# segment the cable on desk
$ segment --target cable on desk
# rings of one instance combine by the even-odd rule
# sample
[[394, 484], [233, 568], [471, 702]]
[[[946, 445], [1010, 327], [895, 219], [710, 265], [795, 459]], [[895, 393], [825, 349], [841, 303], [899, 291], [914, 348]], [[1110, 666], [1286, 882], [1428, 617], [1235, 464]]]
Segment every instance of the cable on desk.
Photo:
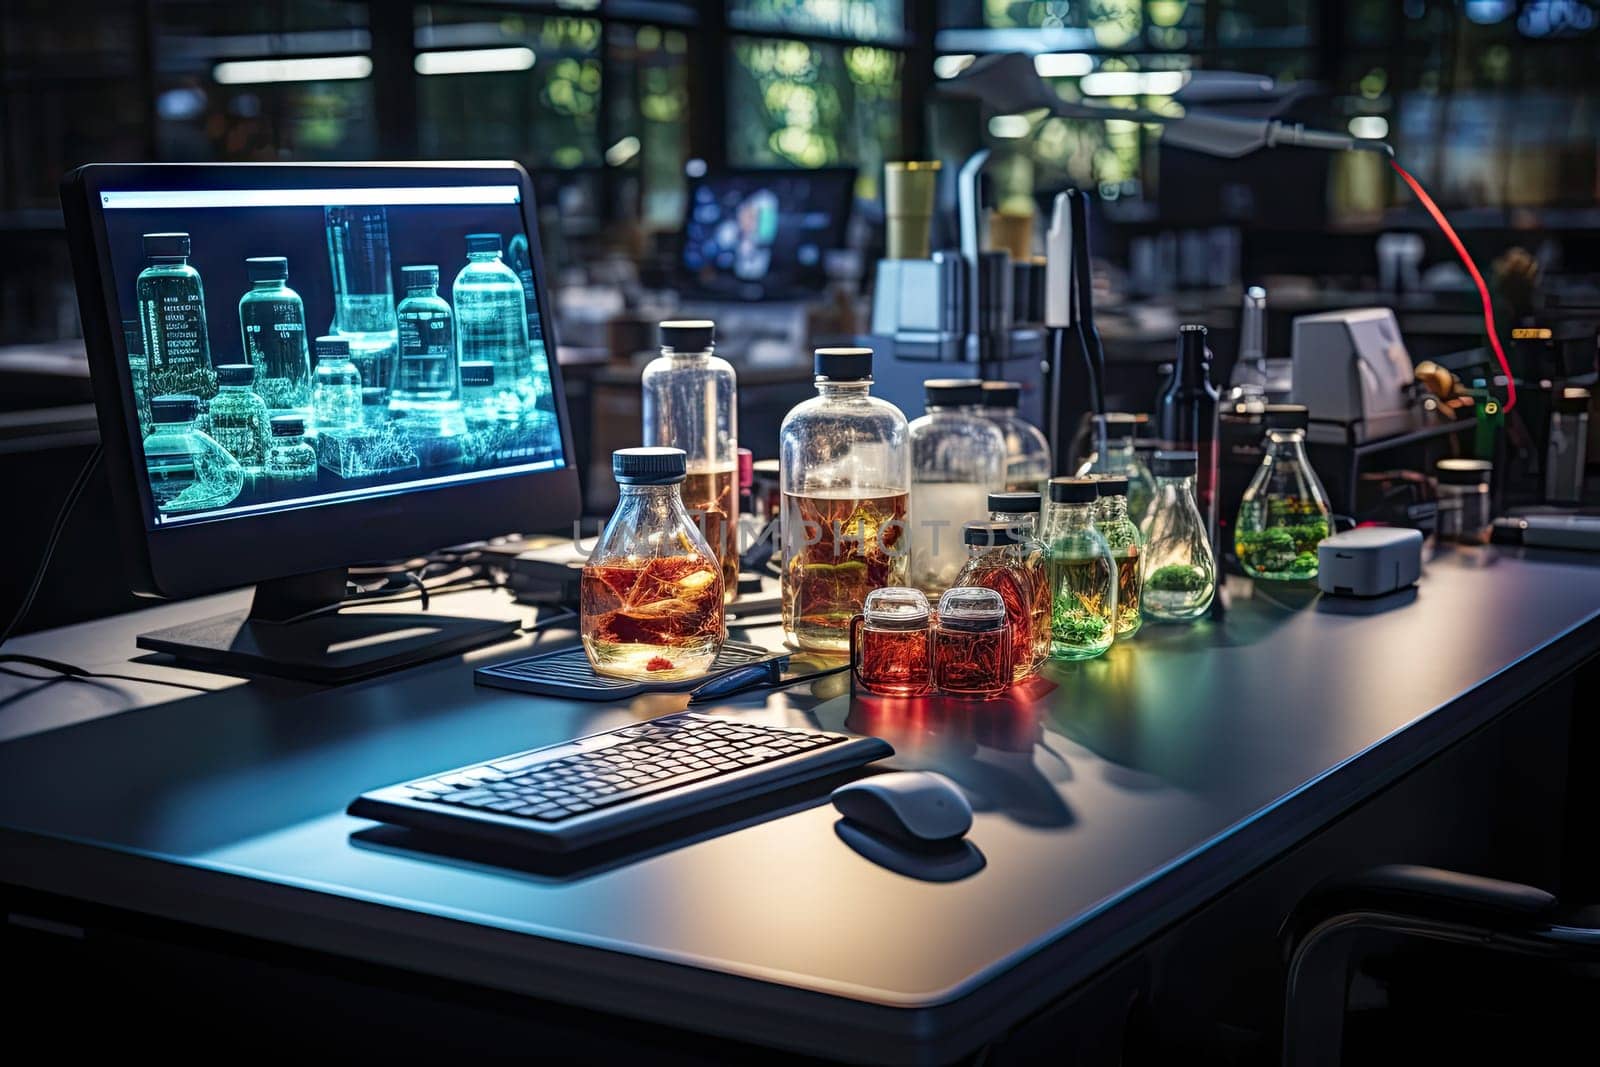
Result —
[[214, 691], [204, 686], [158, 678], [126, 675], [116, 673], [92, 671], [56, 660], [19, 653], [0, 654], [0, 663], [17, 663], [55, 672], [58, 677], [45, 678], [0, 666], [0, 673], [39, 682], [117, 680], [143, 683], [184, 689], [204, 693]]
[[55, 518], [42, 555], [30, 584], [15, 614], [0, 634], [0, 646], [6, 642], [21, 623], [32, 606], [69, 517], [102, 456], [102, 446], [97, 444], [92, 451], [69, 489]]

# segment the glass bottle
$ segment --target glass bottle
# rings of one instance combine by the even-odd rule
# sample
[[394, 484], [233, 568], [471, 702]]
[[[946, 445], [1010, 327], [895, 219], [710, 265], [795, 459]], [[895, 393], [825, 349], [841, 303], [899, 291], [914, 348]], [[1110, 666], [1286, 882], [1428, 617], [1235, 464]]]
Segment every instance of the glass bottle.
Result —
[[1034, 673], [1047, 654], [1040, 641], [1041, 602], [1048, 596], [1047, 578], [1039, 566], [1041, 561], [1030, 553], [1031, 538], [1008, 522], [982, 521], [967, 524], [962, 531], [969, 558], [956, 579], [956, 586], [989, 588], [999, 593], [1005, 606], [1012, 642], [1011, 660], [1014, 680], [1020, 681]]
[[362, 425], [362, 381], [360, 373], [350, 357], [349, 341], [337, 336], [322, 336], [315, 340], [316, 362], [313, 375], [312, 408], [314, 427], [318, 434], [356, 430]]
[[1173, 379], [1161, 397], [1158, 406], [1158, 431], [1167, 449], [1175, 451], [1194, 451], [1198, 458], [1195, 492], [1197, 506], [1202, 517], [1208, 544], [1214, 544], [1217, 536], [1216, 494], [1218, 478], [1218, 392], [1209, 377], [1212, 355], [1206, 343], [1207, 329], [1198, 323], [1181, 325], [1178, 334], [1178, 357]]
[[1035, 666], [1049, 655], [1051, 636], [1051, 589], [1049, 580], [1047, 547], [1040, 528], [1042, 500], [1039, 492], [1007, 492], [988, 494], [989, 521], [1006, 523], [1025, 543], [1025, 560], [1036, 581], [1034, 608], [1036, 640]]
[[909, 424], [912, 471], [910, 559], [910, 584], [933, 594], [951, 586], [965, 561], [960, 532], [964, 524], [985, 515], [988, 492], [1003, 488], [1006, 458], [1005, 438], [999, 428], [981, 414], [983, 391], [981, 380], [935, 379], [924, 382], [926, 413]]
[[852, 660], [856, 681], [861, 687], [874, 694], [901, 697], [925, 695], [931, 687], [931, 653], [930, 606], [922, 591], [906, 587], [888, 587], [874, 590], [867, 595], [863, 611], [852, 622]]
[[152, 424], [149, 405], [148, 364], [144, 352], [144, 343], [140, 323], [135, 320], [124, 320], [122, 326], [135, 402], [135, 409], [141, 436], [149, 433]]
[[1146, 421], [1145, 416], [1127, 413], [1112, 412], [1091, 417], [1091, 429], [1094, 451], [1076, 472], [1078, 477], [1111, 475], [1127, 477], [1129, 483], [1128, 498], [1130, 517], [1138, 524], [1147, 513], [1154, 489], [1154, 480], [1148, 466], [1138, 450], [1138, 430]]
[[1194, 498], [1194, 481], [1199, 459], [1193, 451], [1157, 452], [1153, 465], [1156, 482], [1156, 497], [1144, 530], [1143, 590], [1141, 608], [1144, 616], [1160, 621], [1191, 622], [1208, 612], [1215, 594], [1216, 580], [1215, 560], [1204, 523]]
[[614, 451], [612, 469], [620, 490], [620, 499], [582, 571], [580, 582], [580, 627], [583, 646], [597, 674], [652, 680], [692, 678], [706, 672], [719, 653], [724, 637], [723, 591], [719, 563], [685, 509], [678, 491], [686, 476], [686, 454], [676, 448], [646, 447]]
[[737, 591], [739, 564], [737, 529], [738, 506], [736, 481], [738, 468], [736, 377], [732, 365], [713, 354], [714, 324], [708, 320], [663, 321], [659, 326], [661, 355], [646, 366], [642, 378], [643, 440], [646, 444], [682, 448], [688, 455], [688, 475], [681, 493], [686, 506], [701, 524], [705, 537], [720, 558], [726, 597], [731, 600]]
[[984, 698], [996, 696], [1012, 683], [1013, 673], [1011, 659], [1013, 643], [1005, 606], [999, 593], [987, 588], [957, 587], [946, 591], [939, 600], [937, 622], [933, 633], [934, 656], [933, 681], [939, 691], [954, 696]]
[[467, 263], [455, 277], [452, 288], [459, 362], [487, 361], [495, 364], [495, 383], [501, 408], [519, 415], [536, 404], [538, 390], [533, 378], [528, 335], [524, 289], [516, 274], [501, 260], [501, 236], [496, 233], [467, 234]]
[[462, 415], [468, 432], [463, 453], [468, 461], [480, 463], [494, 459], [502, 450], [513, 446], [517, 435], [518, 415], [515, 409], [508, 410], [500, 402], [500, 395], [495, 385], [495, 364], [491, 361], [474, 361], [460, 364]]
[[848, 653], [850, 619], [862, 611], [867, 593], [876, 588], [907, 584], [907, 525], [911, 478], [907, 420], [897, 407], [870, 394], [872, 350], [863, 348], [826, 348], [815, 351], [814, 364], [818, 396], [799, 403], [786, 416], [780, 429], [779, 485], [781, 500], [783, 626], [788, 644], [801, 649], [839, 654]]
[[1082, 478], [1054, 478], [1049, 482], [1050, 510], [1046, 522], [1048, 580], [1051, 593], [1051, 658], [1079, 660], [1101, 655], [1113, 644], [1117, 614], [1118, 572], [1114, 555], [1094, 523], [1098, 489], [1094, 480]]
[[249, 473], [259, 472], [266, 460], [269, 432], [267, 407], [260, 396], [253, 390], [256, 372], [254, 364], [226, 364], [217, 368], [219, 391], [208, 406], [208, 433]]
[[1041, 492], [1052, 473], [1052, 461], [1049, 443], [1043, 432], [1020, 416], [1021, 387], [1017, 382], [983, 382], [982, 414], [1001, 429], [1006, 448], [1005, 490]]
[[192, 395], [155, 396], [151, 401], [153, 429], [144, 441], [145, 461], [153, 504], [159, 514], [171, 514], [214, 509], [226, 506], [240, 495], [244, 482], [244, 469], [224, 448], [195, 425], [200, 413], [200, 400]]
[[1262, 287], [1252, 286], [1245, 291], [1241, 313], [1238, 357], [1230, 376], [1228, 399], [1236, 405], [1242, 404], [1246, 410], [1260, 404], [1286, 402], [1292, 391], [1292, 360], [1285, 358], [1268, 358], [1266, 354], [1265, 333], [1266, 292]]
[[1264, 416], [1266, 431], [1263, 458], [1242, 498], [1235, 527], [1235, 552], [1244, 572], [1254, 578], [1278, 580], [1304, 580], [1316, 578], [1318, 570], [1317, 545], [1331, 533], [1331, 510], [1324, 490], [1307, 457], [1304, 444], [1309, 418], [1308, 409], [1303, 405], [1277, 404], [1267, 406]]
[[247, 257], [246, 270], [253, 287], [241, 297], [238, 310], [245, 360], [255, 366], [255, 390], [271, 413], [283, 414], [310, 410], [311, 374], [302, 298], [285, 283], [289, 272], [286, 257]]
[[271, 416], [270, 423], [270, 437], [264, 471], [273, 495], [280, 497], [316, 488], [318, 461], [314, 448], [305, 440], [305, 417], [297, 414]]
[[331, 332], [348, 342], [350, 358], [367, 386], [387, 389], [392, 385], [398, 353], [398, 330], [393, 291], [387, 211], [381, 204], [356, 206], [326, 206], [325, 223], [334, 293], [334, 318]]
[[1142, 626], [1141, 603], [1142, 584], [1141, 573], [1141, 559], [1142, 539], [1138, 527], [1131, 521], [1127, 496], [1130, 481], [1123, 475], [1106, 475], [1095, 480], [1099, 495], [1096, 504], [1095, 527], [1105, 539], [1116, 561], [1118, 581], [1116, 640], [1133, 637]]
[[148, 263], [136, 279], [136, 298], [143, 334], [143, 348], [148, 370], [148, 388], [151, 395], [191, 395], [208, 401], [217, 391], [216, 375], [211, 362], [202, 279], [196, 269], [187, 262], [192, 248], [188, 232], [143, 234], [143, 247]]
[[439, 267], [431, 264], [402, 267], [402, 280], [406, 293], [397, 309], [399, 354], [397, 374], [387, 400], [391, 415], [433, 435], [458, 432], [461, 386], [454, 333], [453, 315], [449, 304], [438, 295]]

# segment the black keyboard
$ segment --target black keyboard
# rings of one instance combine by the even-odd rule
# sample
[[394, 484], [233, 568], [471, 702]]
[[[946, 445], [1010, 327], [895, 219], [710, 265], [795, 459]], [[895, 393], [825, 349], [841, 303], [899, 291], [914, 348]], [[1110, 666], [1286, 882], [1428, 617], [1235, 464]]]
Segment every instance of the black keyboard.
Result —
[[353, 815], [438, 834], [467, 836], [512, 845], [562, 851], [583, 847], [745, 798], [892, 756], [893, 748], [880, 739], [812, 730], [752, 724], [696, 714], [678, 714], [504, 757], [362, 794], [347, 809]]

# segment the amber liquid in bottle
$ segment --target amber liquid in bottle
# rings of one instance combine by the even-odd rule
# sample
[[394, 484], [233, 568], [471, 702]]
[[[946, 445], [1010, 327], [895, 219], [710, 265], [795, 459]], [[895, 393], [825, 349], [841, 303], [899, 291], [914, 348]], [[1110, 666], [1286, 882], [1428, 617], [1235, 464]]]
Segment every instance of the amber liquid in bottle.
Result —
[[904, 585], [907, 566], [905, 547], [909, 492], [867, 497], [785, 494], [784, 500], [785, 565], [782, 574], [783, 624], [788, 642], [797, 648], [842, 654], [848, 652], [850, 619], [862, 610], [867, 593], [879, 587]]
[[862, 629], [859, 640], [857, 676], [861, 684], [871, 692], [883, 695], [910, 696], [926, 694], [930, 687], [930, 633], [924, 628], [909, 630], [889, 630], [867, 627]]
[[1039, 651], [1040, 617], [1047, 610], [1048, 592], [1046, 587], [1042, 605], [1037, 583], [1005, 566], [984, 566], [963, 572], [961, 584], [989, 588], [999, 593], [1006, 609], [1008, 631], [1012, 642], [1012, 680], [1020, 681], [1032, 674], [1042, 656]]
[[666, 680], [703, 674], [715, 657], [723, 625], [721, 576], [704, 558], [694, 555], [658, 557], [633, 563], [618, 561], [584, 566], [580, 584], [582, 640], [598, 673], [631, 677], [649, 676]]
[[1137, 631], [1140, 626], [1140, 593], [1142, 584], [1140, 576], [1140, 560], [1137, 548], [1123, 550], [1128, 554], [1117, 556], [1118, 585], [1116, 634], [1121, 635]]
[[681, 497], [685, 507], [701, 530], [709, 546], [720, 560], [725, 602], [730, 602], [738, 592], [739, 560], [736, 469], [690, 472], [681, 487]]
[[999, 695], [1012, 681], [1011, 651], [1014, 639], [1011, 626], [1007, 625], [984, 631], [966, 631], [940, 627], [934, 633], [934, 684], [940, 691], [951, 695], [969, 697], [988, 697]]

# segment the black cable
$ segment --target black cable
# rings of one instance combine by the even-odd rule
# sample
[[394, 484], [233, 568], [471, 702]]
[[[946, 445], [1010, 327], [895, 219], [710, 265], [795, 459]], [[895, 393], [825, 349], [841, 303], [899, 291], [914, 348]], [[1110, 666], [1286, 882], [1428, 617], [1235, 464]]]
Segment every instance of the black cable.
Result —
[[0, 635], [0, 645], [10, 638], [32, 607], [68, 519], [90, 478], [102, 455], [102, 447], [97, 444], [89, 456], [66, 495], [54, 521], [42, 555], [31, 582], [15, 614]]
[[69, 681], [91, 682], [102, 679], [138, 682], [208, 693], [214, 691], [203, 686], [157, 678], [91, 671], [74, 665], [47, 658], [18, 653], [0, 654], [0, 663], [13, 662], [55, 672], [59, 676], [49, 680], [0, 666], [0, 673], [42, 682]]

